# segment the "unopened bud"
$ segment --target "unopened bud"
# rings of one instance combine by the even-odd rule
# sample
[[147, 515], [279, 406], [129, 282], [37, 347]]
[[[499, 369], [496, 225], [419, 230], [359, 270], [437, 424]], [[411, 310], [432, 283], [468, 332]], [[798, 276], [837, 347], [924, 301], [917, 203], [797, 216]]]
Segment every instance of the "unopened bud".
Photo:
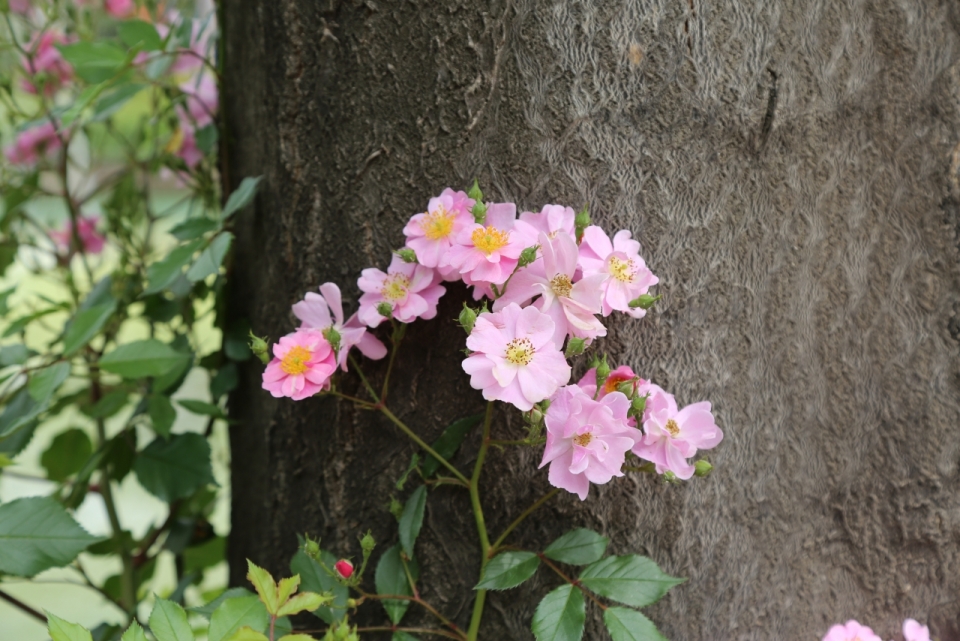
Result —
[[467, 193], [467, 196], [477, 202], [481, 202], [483, 198], [483, 193], [479, 187], [478, 180], [475, 178], [474, 182]]
[[312, 540], [307, 536], [305, 534], [305, 542], [303, 548], [305, 554], [312, 559], [317, 560], [319, 559], [320, 551], [319, 541]]
[[487, 207], [482, 201], [478, 200], [471, 210], [472, 215], [474, 216], [475, 222], [482, 225], [485, 224], [485, 220], [487, 209]]
[[703, 459], [696, 461], [694, 465], [695, 469], [695, 476], [700, 477], [705, 477], [710, 475], [714, 467], [707, 461]]
[[672, 471], [668, 470], [664, 472], [663, 477], [664, 481], [668, 483], [678, 483], [679, 481], [676, 476]]
[[518, 268], [524, 267], [534, 262], [537, 258], [537, 253], [539, 249], [539, 245], [526, 248], [521, 252], [518, 263]]
[[468, 306], [464, 303], [463, 309], [460, 313], [458, 319], [460, 325], [468, 335], [472, 332], [478, 315], [476, 311]]
[[607, 361], [606, 353], [596, 366], [596, 382], [597, 390], [601, 389], [609, 376], [611, 369]]
[[357, 600], [352, 598], [348, 598], [346, 604], [347, 608], [353, 608], [357, 607]]
[[586, 343], [584, 339], [573, 337], [569, 337], [564, 354], [566, 358], [571, 358], [580, 355], [585, 351]]
[[417, 261], [416, 255], [415, 251], [409, 248], [404, 247], [393, 252], [398, 256], [406, 263], [416, 263]]
[[339, 576], [345, 579], [349, 579], [352, 575], [354, 571], [354, 567], [352, 563], [345, 559], [340, 559], [334, 565], [334, 567]]
[[641, 397], [640, 396], [634, 397], [631, 401], [631, 409], [634, 414], [638, 416], [642, 415], [645, 409], [646, 402], [649, 395], [645, 395]]
[[341, 344], [341, 335], [332, 325], [322, 331], [323, 336], [327, 339], [335, 353], [339, 353]]
[[621, 392], [628, 398], [632, 398], [636, 390], [636, 379], [630, 379], [632, 380], [623, 381], [617, 385], [617, 391]]
[[543, 420], [543, 412], [541, 411], [535, 406], [526, 416], [528, 417], [528, 421], [532, 426], [536, 426], [540, 425]]
[[269, 352], [269, 345], [265, 339], [255, 336], [251, 331], [249, 335], [250, 336], [249, 347], [252, 353], [254, 354], [265, 364], [269, 363], [271, 359]]
[[644, 294], [629, 302], [629, 307], [634, 308], [640, 308], [646, 310], [650, 309], [656, 302], [662, 298], [662, 295], [652, 296], [648, 294]]
[[367, 532], [360, 540], [361, 547], [364, 553], [368, 553], [373, 551], [376, 545], [376, 542], [369, 529]]
[[392, 497], [388, 508], [392, 515], [399, 521], [402, 516], [404, 509], [404, 505], [394, 497]]
[[393, 313], [393, 306], [385, 301], [377, 305], [376, 309], [379, 314], [385, 318], [391, 317]]
[[586, 227], [590, 226], [592, 221], [591, 220], [588, 209], [588, 205], [585, 205], [583, 209], [575, 215], [575, 236], [578, 241], [580, 240]]

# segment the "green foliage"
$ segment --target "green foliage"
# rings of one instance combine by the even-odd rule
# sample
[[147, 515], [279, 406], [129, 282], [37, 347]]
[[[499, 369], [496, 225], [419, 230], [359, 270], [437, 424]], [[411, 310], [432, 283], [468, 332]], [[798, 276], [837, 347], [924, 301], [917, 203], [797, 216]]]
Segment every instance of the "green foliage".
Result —
[[[375, 581], [377, 592], [381, 594], [412, 596], [413, 594], [401, 557], [401, 546], [397, 544], [388, 549], [381, 558], [376, 568]], [[389, 618], [395, 625], [400, 623], [409, 606], [409, 601], [392, 599], [386, 599], [381, 602]], [[415, 581], [418, 577], [417, 566], [413, 563], [408, 563], [408, 567]]]
[[230, 218], [233, 214], [240, 210], [251, 202], [256, 194], [259, 183], [262, 179], [262, 176], [254, 178], [247, 177], [242, 180], [240, 185], [229, 197], [225, 205], [221, 216], [223, 220]]
[[607, 538], [591, 530], [581, 528], [566, 533], [557, 539], [544, 550], [544, 556], [553, 560], [574, 565], [584, 565], [596, 562], [603, 556], [608, 542]]
[[531, 627], [537, 641], [578, 641], [582, 638], [585, 622], [585, 604], [582, 592], [573, 585], [567, 584], [559, 587], [549, 593], [542, 599], [535, 612]]
[[208, 641], [223, 641], [230, 638], [242, 627], [246, 626], [261, 632], [269, 625], [270, 616], [260, 599], [256, 596], [247, 596], [227, 599], [212, 613], [208, 635]]
[[58, 434], [41, 457], [41, 464], [47, 472], [47, 476], [52, 480], [60, 482], [82, 470], [85, 464], [93, 452], [93, 446], [89, 436], [84, 430], [77, 428], [72, 428]]
[[186, 277], [192, 282], [196, 282], [204, 279], [208, 276], [217, 273], [232, 242], [233, 236], [230, 232], [223, 232], [214, 238], [210, 244], [201, 254], [193, 265], [187, 272]]
[[604, 621], [613, 641], [667, 641], [660, 633], [654, 624], [641, 613], [631, 609], [619, 607], [610, 607], [605, 610], [603, 614]]
[[149, 626], [158, 641], [194, 641], [194, 635], [188, 622], [186, 613], [180, 605], [164, 599], [158, 599], [149, 617]]
[[106, 323], [116, 310], [116, 301], [103, 303], [78, 312], [65, 334], [63, 351], [65, 356], [69, 356], [88, 344], [96, 335], [100, 333]]
[[[483, 420], [483, 414], [476, 414], [456, 421], [446, 428], [441, 435], [431, 446], [435, 451], [446, 459], [450, 459], [460, 446], [467, 434]], [[440, 462], [431, 455], [427, 455], [422, 466], [423, 477], [429, 477], [436, 473], [440, 466]]]
[[92, 637], [90, 633], [82, 627], [74, 623], [68, 622], [48, 612], [47, 611], [48, 625], [48, 633], [50, 634], [52, 641], [92, 641]]
[[[290, 565], [290, 571], [302, 577], [303, 588], [308, 591], [320, 593], [329, 593], [333, 595], [333, 600], [330, 604], [319, 607], [312, 613], [329, 624], [342, 620], [346, 613], [349, 594], [348, 588], [336, 580], [331, 572], [326, 570], [316, 561], [307, 556], [304, 552], [298, 551], [294, 556]], [[328, 569], [333, 567], [337, 559], [328, 551], [320, 550], [320, 560]]]
[[499, 554], [489, 561], [486, 566], [481, 580], [473, 589], [491, 589], [498, 590], [514, 588], [533, 576], [539, 566], [540, 560], [536, 553], [528, 552], [519, 552], [507, 551]]
[[48, 568], [63, 566], [73, 561], [81, 551], [98, 540], [80, 527], [59, 503], [48, 497], [33, 497], [19, 499], [0, 505], [0, 572], [22, 576], [32, 576]]
[[134, 465], [134, 470], [141, 485], [155, 496], [167, 502], [187, 497], [206, 485], [215, 483], [210, 460], [210, 446], [206, 439], [198, 434], [189, 433], [174, 436], [169, 439], [158, 437], [139, 454]]
[[414, 545], [421, 529], [425, 510], [427, 495], [427, 486], [420, 486], [409, 497], [399, 520], [399, 535], [402, 548], [408, 558], [412, 558]]
[[598, 594], [633, 607], [643, 607], [656, 602], [671, 588], [681, 583], [685, 580], [666, 575], [651, 559], [637, 555], [607, 557], [586, 567], [579, 577], [581, 584]]
[[116, 374], [125, 378], [136, 379], [150, 376], [159, 377], [169, 373], [182, 366], [189, 359], [186, 355], [155, 339], [148, 339], [120, 345], [100, 359], [99, 366], [102, 370]]

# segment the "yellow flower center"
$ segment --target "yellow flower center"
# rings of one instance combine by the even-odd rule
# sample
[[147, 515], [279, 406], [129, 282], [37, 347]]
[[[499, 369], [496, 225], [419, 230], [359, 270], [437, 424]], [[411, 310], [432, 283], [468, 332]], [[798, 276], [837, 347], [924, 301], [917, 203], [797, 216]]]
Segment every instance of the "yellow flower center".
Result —
[[280, 366], [283, 371], [289, 375], [302, 375], [308, 370], [307, 362], [312, 356], [311, 352], [307, 349], [301, 346], [293, 346], [282, 359]]
[[590, 432], [586, 432], [586, 433], [578, 435], [573, 438], [574, 443], [579, 446], [585, 447], [591, 443], [593, 439], [593, 434]]
[[633, 260], [625, 260], [612, 256], [609, 261], [609, 272], [614, 278], [622, 282], [629, 283], [633, 281], [635, 276]]
[[508, 232], [502, 231], [492, 226], [477, 228], [471, 235], [474, 246], [481, 251], [488, 255], [506, 245], [509, 240], [509, 236]]
[[511, 363], [517, 365], [528, 365], [532, 360], [535, 351], [530, 340], [526, 338], [519, 338], [513, 340], [508, 343], [505, 356], [506, 360]]
[[550, 282], [551, 287], [557, 296], [562, 297], [569, 297], [572, 289], [572, 284], [570, 278], [564, 274], [556, 274]]
[[677, 437], [680, 433], [680, 429], [678, 425], [675, 420], [669, 419], [666, 424], [665, 428], [673, 437]]
[[453, 228], [455, 215], [447, 210], [441, 205], [436, 211], [429, 213], [420, 221], [420, 225], [423, 230], [426, 237], [431, 240], [436, 240], [448, 236], [451, 232]]
[[406, 297], [410, 284], [409, 278], [402, 274], [392, 274], [385, 279], [384, 284], [381, 289], [381, 293], [385, 299], [392, 301], [399, 301]]

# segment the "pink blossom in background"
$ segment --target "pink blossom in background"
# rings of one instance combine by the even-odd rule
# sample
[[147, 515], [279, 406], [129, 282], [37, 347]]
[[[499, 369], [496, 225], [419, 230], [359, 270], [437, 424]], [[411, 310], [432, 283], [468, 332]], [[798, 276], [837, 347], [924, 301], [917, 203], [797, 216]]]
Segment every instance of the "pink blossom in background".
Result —
[[528, 411], [537, 403], [551, 396], [561, 386], [569, 381], [571, 369], [563, 355], [552, 341], [554, 327], [551, 318], [533, 307], [521, 308], [515, 303], [496, 313], [487, 312], [480, 314], [472, 331], [467, 340], [467, 346], [473, 353], [462, 362], [463, 370], [472, 377], [470, 383], [474, 389], [482, 390], [485, 399], [507, 401], [523, 411]]
[[524, 248], [521, 240], [513, 235], [513, 227], [516, 215], [516, 206], [512, 203], [490, 203], [487, 210], [485, 224], [481, 225], [475, 223], [468, 226], [456, 237], [456, 241], [438, 265], [442, 269], [450, 266], [459, 273], [466, 284], [480, 287], [504, 283], [516, 267], [520, 254]]
[[122, 18], [130, 16], [136, 11], [136, 3], [132, 0], [104, 0], [104, 9], [111, 15], [118, 18]]
[[262, 379], [262, 387], [276, 397], [289, 397], [296, 401], [307, 398], [330, 386], [330, 378], [337, 367], [335, 355], [330, 344], [320, 331], [300, 329], [295, 332], [281, 338], [273, 347], [274, 357], [266, 367]]
[[[437, 197], [431, 198], [428, 205], [427, 212], [414, 215], [404, 228], [403, 232], [407, 238], [407, 246], [414, 250], [418, 261], [427, 267], [438, 268], [441, 260], [465, 228], [474, 224], [474, 217], [470, 212], [476, 202], [465, 193], [447, 188]], [[440, 271], [444, 277], [459, 277], [458, 272], [448, 265]]]
[[579, 386], [571, 385], [560, 389], [551, 399], [551, 403], [545, 415], [546, 445], [540, 468], [550, 463], [549, 481], [552, 485], [578, 495], [584, 501], [588, 494], [590, 483], [604, 484], [616, 476], [624, 476], [621, 470], [627, 452], [631, 450], [642, 435], [637, 429], [628, 425], [627, 418], [630, 402], [624, 394], [616, 391], [596, 401]]
[[[61, 87], [73, 78], [73, 70], [71, 65], [65, 61], [56, 46], [67, 43], [68, 39], [62, 33], [50, 30], [37, 34], [25, 49], [32, 54], [21, 58], [21, 62], [26, 73], [31, 76], [43, 76], [42, 84], [45, 95], [51, 96]], [[36, 94], [38, 89], [34, 82], [35, 78], [25, 78], [21, 83], [24, 90], [29, 93]]]
[[203, 72], [197, 77], [181, 84], [180, 88], [186, 96], [186, 104], [187, 112], [199, 128], [203, 127], [212, 123], [218, 109], [218, 88], [215, 80], [209, 73]]
[[325, 283], [319, 287], [320, 294], [309, 292], [305, 295], [305, 299], [293, 305], [292, 310], [296, 317], [301, 320], [301, 329], [325, 330], [332, 327], [340, 334], [340, 349], [338, 360], [343, 371], [347, 371], [348, 353], [351, 348], [355, 347], [365, 356], [374, 360], [382, 359], [388, 352], [383, 343], [370, 333], [359, 322], [356, 313], [345, 323], [340, 290], [335, 283]]
[[5, 156], [11, 164], [20, 165], [36, 165], [42, 156], [46, 156], [60, 149], [62, 145], [55, 128], [51, 122], [45, 121], [43, 123], [22, 131], [17, 136], [15, 142], [4, 150]]
[[624, 312], [635, 318], [642, 318], [647, 312], [640, 308], [629, 308], [629, 302], [646, 292], [660, 280], [648, 269], [639, 254], [640, 243], [631, 239], [631, 232], [627, 230], [618, 231], [612, 242], [603, 230], [596, 226], [589, 226], [584, 231], [580, 246], [579, 264], [583, 270], [584, 276], [595, 275], [602, 275], [602, 314], [607, 317], [614, 310]]
[[23, 15], [28, 14], [32, 6], [31, 0], [9, 0], [9, 8], [11, 12]]
[[574, 238], [575, 228], [575, 211], [571, 208], [558, 205], [545, 205], [539, 213], [522, 212], [514, 226], [514, 230], [524, 243], [526, 248], [538, 244], [540, 232], [546, 234], [549, 238], [553, 238], [562, 233]]
[[903, 622], [902, 629], [905, 641], [930, 641], [930, 633], [928, 627], [922, 625], [914, 619], [908, 619]]
[[196, 167], [203, 159], [203, 152], [198, 148], [196, 140], [194, 127], [185, 119], [181, 118], [179, 130], [174, 134], [174, 138], [171, 141], [171, 147], [176, 147], [172, 151], [185, 162], [188, 167], [192, 169]]
[[539, 238], [543, 263], [542, 271], [531, 270], [528, 266], [518, 271], [509, 282], [503, 296], [496, 300], [493, 307], [495, 312], [512, 303], [523, 304], [535, 296], [542, 296], [533, 304], [553, 319], [555, 325], [554, 342], [560, 348], [567, 335], [588, 339], [606, 335], [606, 330], [602, 323], [594, 316], [600, 312], [601, 284], [605, 277], [596, 274], [588, 276], [575, 283], [573, 281], [577, 267], [578, 249], [573, 237], [562, 233], [551, 239], [541, 232]]
[[[82, 247], [83, 253], [92, 254], [99, 254], [103, 250], [105, 239], [96, 229], [100, 219], [97, 215], [88, 217], [79, 217], [78, 234]], [[51, 238], [62, 251], [69, 251], [72, 243], [73, 224], [69, 218], [61, 229], [48, 232]]]
[[641, 386], [648, 383], [637, 376], [630, 367], [623, 365], [611, 371], [599, 393], [600, 394], [596, 394], [596, 368], [590, 368], [584, 375], [577, 384], [585, 392], [592, 397], [596, 395], [598, 400], [611, 393], [615, 392], [621, 383], [634, 380], [633, 386], [635, 391]]
[[394, 255], [387, 273], [375, 268], [363, 269], [357, 285], [364, 293], [360, 299], [359, 320], [370, 327], [376, 327], [385, 319], [376, 308], [382, 303], [387, 303], [393, 307], [393, 317], [402, 322], [409, 323], [417, 318], [430, 319], [436, 316], [439, 298], [446, 292], [445, 288], [439, 284], [440, 276], [435, 270], [417, 263], [406, 263], [398, 256]]
[[643, 416], [644, 436], [632, 450], [637, 456], [655, 464], [657, 473], [662, 474], [669, 470], [680, 479], [686, 480], [693, 476], [696, 468], [686, 460], [695, 455], [698, 449], [711, 449], [721, 442], [723, 433], [715, 423], [710, 402], [701, 402], [690, 405], [678, 411], [675, 398], [654, 384], [648, 383], [639, 387], [637, 393], [641, 395], [649, 394]]
[[883, 641], [869, 627], [863, 626], [854, 620], [850, 620], [843, 625], [838, 624], [831, 627], [827, 634], [823, 637], [822, 641]]

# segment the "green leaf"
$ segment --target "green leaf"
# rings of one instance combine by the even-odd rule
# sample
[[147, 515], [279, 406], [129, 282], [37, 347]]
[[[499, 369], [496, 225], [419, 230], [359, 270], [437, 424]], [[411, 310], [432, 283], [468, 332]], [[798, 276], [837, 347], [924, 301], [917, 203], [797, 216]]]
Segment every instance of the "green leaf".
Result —
[[72, 65], [77, 76], [89, 83], [94, 84], [101, 83], [113, 77], [127, 60], [126, 52], [110, 42], [99, 40], [92, 42], [82, 42], [57, 46], [65, 60]]
[[211, 617], [208, 636], [208, 641], [223, 641], [231, 637], [243, 626], [248, 626], [255, 630], [262, 631], [269, 625], [270, 616], [263, 604], [257, 596], [246, 596], [237, 598], [231, 598], [223, 601], [213, 613]]
[[577, 588], [567, 583], [548, 593], [538, 605], [533, 618], [531, 627], [537, 641], [579, 641], [583, 635], [585, 620], [585, 607], [583, 593]]
[[139, 454], [134, 465], [134, 470], [141, 485], [152, 494], [167, 502], [190, 496], [197, 490], [206, 485], [215, 483], [211, 467], [209, 442], [201, 435], [193, 433], [175, 435], [168, 440], [159, 436]]
[[187, 279], [193, 282], [197, 282], [205, 278], [210, 275], [218, 272], [224, 258], [232, 242], [233, 236], [230, 232], [224, 232], [214, 238], [210, 245], [201, 254], [197, 260], [189, 270], [186, 275]]
[[206, 233], [220, 229], [220, 222], [204, 217], [190, 218], [180, 223], [170, 230], [171, 235], [182, 241], [191, 240], [198, 238]]
[[403, 631], [397, 631], [392, 634], [391, 641], [419, 641], [419, 639], [408, 633]]
[[654, 624], [641, 613], [635, 610], [619, 607], [608, 607], [603, 614], [603, 619], [613, 641], [667, 641], [660, 633]]
[[[290, 571], [301, 576], [302, 588], [307, 591], [324, 593], [329, 592], [334, 593], [334, 602], [329, 606], [322, 606], [312, 613], [329, 624], [339, 621], [345, 616], [349, 590], [330, 575], [315, 561], [309, 557], [302, 551], [298, 551], [291, 561]], [[328, 568], [332, 568], [338, 559], [330, 553], [321, 549], [321, 559]]]
[[315, 638], [306, 634], [290, 634], [280, 637], [278, 641], [316, 641]]
[[65, 128], [74, 123], [83, 112], [102, 92], [107, 87], [105, 82], [85, 88], [79, 95], [74, 102], [61, 116], [60, 126]]
[[4, 330], [3, 334], [0, 338], [4, 338], [21, 332], [31, 323], [47, 315], [62, 311], [62, 306], [57, 306], [48, 308], [26, 315], [15, 320]]
[[86, 432], [78, 428], [71, 428], [57, 435], [41, 456], [40, 461], [50, 479], [60, 483], [80, 471], [93, 453], [92, 443]]
[[422, 526], [427, 496], [427, 486], [419, 486], [412, 494], [407, 501], [399, 522], [399, 536], [402, 547], [408, 558], [413, 558], [414, 546]]
[[0, 505], [0, 572], [21, 576], [32, 576], [50, 567], [61, 567], [70, 563], [89, 545], [99, 540], [83, 530], [57, 501], [49, 497], [31, 497], [16, 500]]
[[129, 47], [134, 47], [142, 44], [141, 51], [154, 51], [162, 49], [162, 41], [156, 29], [152, 24], [139, 20], [128, 20], [118, 24], [117, 29], [121, 40]]
[[71, 368], [69, 363], [65, 362], [58, 362], [39, 371], [29, 378], [28, 390], [31, 397], [40, 404], [49, 401], [53, 394], [63, 383], [69, 376]]
[[241, 597], [257, 596], [252, 592], [244, 588], [231, 588], [226, 590], [215, 599], [202, 606], [188, 608], [189, 612], [200, 615], [209, 620], [216, 609], [226, 600]]
[[[16, 285], [0, 292], [0, 317], [5, 317], [9, 310], [9, 299], [16, 289]], [[11, 208], [9, 200], [4, 204], [8, 212]]]
[[219, 563], [225, 559], [226, 543], [226, 539], [222, 537], [214, 537], [198, 545], [193, 545], [186, 548], [183, 552], [183, 557], [184, 575], [193, 571], [200, 572]]
[[174, 283], [181, 274], [184, 268], [202, 244], [202, 240], [196, 240], [174, 248], [163, 260], [151, 264], [147, 270], [148, 285], [144, 292], [144, 296], [164, 290]]
[[12, 436], [21, 429], [27, 426], [40, 414], [46, 409], [47, 403], [37, 403], [30, 394], [26, 385], [19, 390], [7, 404], [3, 412], [0, 416], [0, 442]]
[[239, 383], [239, 374], [236, 363], [228, 362], [220, 368], [210, 382], [210, 391], [212, 398], [216, 400], [235, 389]]
[[[388, 594], [412, 596], [412, 592], [400, 557], [401, 549], [400, 545], [396, 544], [385, 552], [378, 563], [375, 575], [375, 581], [376, 589], [379, 594]], [[399, 624], [409, 606], [409, 601], [393, 600], [383, 600], [381, 602], [393, 624]]]
[[149, 85], [133, 83], [126, 83], [118, 87], [113, 91], [104, 95], [99, 99], [94, 107], [91, 120], [97, 122], [104, 121], [118, 111], [132, 98]]
[[268, 637], [262, 633], [252, 629], [248, 626], [244, 626], [226, 641], [268, 641]]
[[516, 587], [531, 577], [538, 568], [540, 561], [538, 555], [532, 552], [514, 551], [507, 551], [499, 554], [489, 561], [485, 567], [481, 581], [473, 589], [488, 589], [501, 590]]
[[329, 603], [333, 600], [332, 596], [319, 594], [314, 592], [302, 592], [290, 598], [281, 606], [278, 612], [278, 616], [291, 616], [306, 611], [313, 612], [321, 606]]
[[21, 343], [19, 344], [13, 344], [0, 347], [0, 368], [4, 368], [13, 365], [22, 365], [31, 355], [31, 350]]
[[[448, 460], [452, 457], [470, 431], [483, 420], [484, 414], [476, 414], [456, 421], [446, 428], [439, 438], [432, 444], [432, 448], [439, 454]], [[440, 462], [431, 455], [427, 455], [422, 466], [423, 477], [429, 477], [436, 473], [440, 466]]]
[[155, 394], [151, 394], [148, 398], [148, 414], [151, 420], [152, 427], [157, 434], [166, 437], [170, 435], [170, 431], [176, 419], [177, 415], [176, 410], [168, 397], [163, 395]]
[[279, 596], [277, 583], [269, 572], [253, 563], [248, 559], [248, 571], [247, 578], [253, 585], [258, 594], [260, 599], [270, 614], [276, 614], [279, 608]]
[[552, 543], [544, 551], [544, 555], [550, 559], [573, 565], [584, 565], [596, 562], [604, 555], [609, 539], [589, 529], [581, 528], [567, 532]]
[[188, 622], [186, 614], [182, 607], [175, 603], [159, 598], [156, 602], [149, 618], [149, 626], [158, 641], [194, 641], [194, 636]]
[[129, 392], [125, 389], [116, 389], [106, 394], [92, 406], [82, 407], [81, 411], [88, 416], [95, 419], [99, 418], [104, 419], [114, 416], [126, 406], [129, 398]]
[[221, 217], [224, 221], [250, 203], [256, 195], [259, 183], [264, 176], [259, 176], [255, 178], [251, 177], [247, 177], [242, 180], [240, 185], [229, 197], [224, 207]]
[[188, 399], [178, 400], [177, 403], [192, 413], [205, 416], [210, 416], [215, 418], [226, 419], [227, 417], [221, 408], [213, 404], [198, 400]]
[[133, 379], [151, 376], [158, 377], [184, 365], [190, 357], [155, 339], [147, 339], [120, 345], [100, 359], [99, 365], [101, 369], [124, 377]]
[[608, 557], [590, 565], [584, 569], [579, 578], [581, 584], [600, 595], [634, 607], [643, 607], [656, 602], [671, 588], [685, 580], [666, 575], [651, 559], [638, 555]]
[[101, 331], [116, 309], [116, 300], [81, 311], [75, 316], [65, 334], [63, 351], [65, 356], [70, 356], [78, 350], [86, 345]]
[[142, 629], [138, 623], [135, 620], [124, 633], [120, 641], [148, 641]]
[[68, 622], [54, 615], [48, 611], [45, 611], [48, 619], [48, 633], [51, 635], [52, 641], [92, 641], [91, 633], [78, 624]]

